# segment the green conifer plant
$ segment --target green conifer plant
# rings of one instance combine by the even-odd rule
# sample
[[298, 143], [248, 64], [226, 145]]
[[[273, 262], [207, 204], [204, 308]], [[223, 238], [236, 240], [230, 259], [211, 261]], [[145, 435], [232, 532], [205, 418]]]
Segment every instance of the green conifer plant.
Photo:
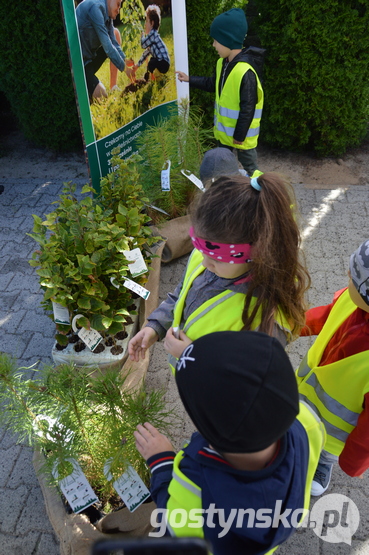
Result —
[[[72, 365], [62, 365], [58, 367], [46, 366], [35, 370], [35, 377], [27, 380], [27, 368], [18, 368], [16, 360], [5, 353], [0, 353], [0, 401], [4, 409], [0, 412], [0, 424], [19, 436], [17, 441], [45, 453], [45, 462], [41, 470], [50, 485], [54, 485], [71, 473], [71, 459], [77, 460], [102, 504], [102, 510], [107, 513], [111, 504], [120, 502], [111, 483], [127, 470], [128, 463], [133, 466], [145, 483], [149, 485], [149, 473], [145, 462], [136, 449], [133, 433], [138, 424], [148, 421], [165, 433], [170, 433], [173, 412], [165, 408], [164, 392], [158, 390], [148, 391], [143, 388], [139, 390], [127, 390], [125, 383], [128, 376], [123, 376], [119, 369], [109, 369], [103, 372], [98, 369], [81, 371]], [[104, 473], [104, 465], [110, 458], [113, 480], [109, 481]], [[59, 475], [56, 479], [52, 472], [56, 467]]]
[[[162, 118], [153, 126], [147, 127], [138, 140], [140, 147], [140, 152], [144, 160], [140, 166], [141, 182], [146, 195], [150, 198], [151, 203], [168, 213], [168, 217], [155, 210], [149, 209], [148, 213], [155, 223], [185, 215], [188, 207], [198, 190], [196, 186], [185, 176], [180, 172], [185, 169], [198, 177], [201, 163], [205, 151], [212, 147], [212, 130], [203, 128], [201, 111], [193, 107], [189, 111], [189, 104], [183, 101], [178, 108], [174, 108], [169, 119]], [[166, 163], [169, 159], [171, 163], [170, 174], [170, 191], [161, 191], [161, 171], [166, 168]]]

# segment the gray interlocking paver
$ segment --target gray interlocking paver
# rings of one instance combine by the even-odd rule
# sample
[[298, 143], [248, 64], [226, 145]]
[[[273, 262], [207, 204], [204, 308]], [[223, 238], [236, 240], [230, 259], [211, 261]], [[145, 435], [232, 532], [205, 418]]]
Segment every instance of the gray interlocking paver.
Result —
[[[88, 180], [83, 155], [55, 156], [41, 150], [33, 149], [45, 163], [38, 176], [35, 161], [24, 175], [14, 174], [13, 166], [6, 171], [2, 163], [0, 173], [5, 190], [0, 197], [0, 349], [17, 357], [19, 366], [30, 366], [38, 361], [50, 363], [54, 331], [53, 324], [44, 314], [40, 304], [42, 298], [35, 269], [29, 266], [28, 261], [38, 244], [25, 234], [32, 231], [34, 214], [41, 216], [54, 210], [53, 202], [62, 191], [63, 183], [70, 180], [77, 182], [80, 189]], [[329, 303], [334, 292], [347, 284], [347, 268], [349, 255], [369, 233], [367, 218], [369, 211], [368, 186], [354, 185], [315, 189], [297, 179], [294, 185], [297, 201], [301, 214], [300, 226], [304, 235], [303, 246], [312, 280], [312, 286], [307, 296], [310, 306]], [[0, 555], [59, 555], [58, 541], [47, 517], [40, 489], [31, 462], [32, 454], [29, 448], [16, 445], [16, 437], [0, 428]], [[328, 493], [344, 493], [355, 501], [360, 511], [362, 522], [350, 545], [324, 543], [311, 529], [302, 529], [277, 551], [282, 555], [367, 555], [369, 551], [369, 507], [366, 501], [369, 494], [369, 480], [366, 475], [363, 480], [349, 478], [339, 468], [335, 468]], [[167, 367], [166, 354], [161, 344], [154, 344], [147, 380], [148, 387], [159, 387], [165, 389], [168, 406], [173, 407], [178, 415], [179, 426], [173, 432], [173, 440], [177, 449], [191, 434], [193, 428], [178, 397], [173, 377]], [[173, 289], [182, 276], [187, 258], [182, 258], [162, 267], [160, 299]], [[313, 340], [301, 337], [289, 347], [289, 354], [295, 367], [299, 364]], [[275, 169], [283, 166], [284, 155], [278, 154], [274, 159]], [[34, 373], [31, 367], [25, 374], [31, 378]], [[317, 167], [321, 168], [321, 161], [317, 162]], [[260, 155], [260, 166], [264, 159]], [[11, 173], [16, 176], [7, 178]]]

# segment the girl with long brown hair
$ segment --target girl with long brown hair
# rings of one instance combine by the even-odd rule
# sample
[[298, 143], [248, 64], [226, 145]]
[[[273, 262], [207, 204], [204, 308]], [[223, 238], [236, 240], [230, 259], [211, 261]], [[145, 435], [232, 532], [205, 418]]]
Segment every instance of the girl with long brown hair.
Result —
[[178, 358], [186, 346], [198, 337], [215, 331], [236, 330], [257, 330], [276, 337], [285, 345], [291, 340], [298, 337], [305, 320], [305, 307], [304, 294], [310, 284], [310, 278], [300, 259], [300, 235], [294, 208], [296, 204], [292, 187], [283, 177], [275, 173], [265, 173], [255, 179], [243, 176], [219, 177], [199, 199], [192, 211], [192, 226], [189, 232], [195, 248], [190, 257], [183, 281], [149, 317], [147, 325], [129, 343], [129, 354], [132, 360], [138, 360], [156, 340], [165, 337], [164, 346], [172, 356]]

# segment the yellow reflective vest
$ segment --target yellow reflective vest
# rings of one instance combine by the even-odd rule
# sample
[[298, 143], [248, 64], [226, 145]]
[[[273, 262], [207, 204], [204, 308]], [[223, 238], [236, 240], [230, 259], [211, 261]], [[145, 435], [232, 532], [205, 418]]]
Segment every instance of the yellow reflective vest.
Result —
[[[172, 536], [183, 537], [197, 537], [204, 538], [204, 532], [202, 527], [195, 525], [202, 513], [202, 505], [201, 488], [187, 477], [180, 469], [180, 463], [184, 456], [184, 452], [182, 449], [176, 456], [174, 460], [173, 472], [173, 476], [168, 488], [169, 497], [166, 508], [167, 510], [166, 517], [168, 530]], [[324, 426], [318, 417], [306, 403], [300, 401], [300, 411], [297, 418], [305, 429], [309, 444], [309, 459], [307, 467], [304, 496], [304, 506], [298, 509], [304, 509], [299, 524], [300, 526], [309, 509], [311, 485], [320, 456], [326, 437]], [[178, 522], [178, 527], [176, 516], [172, 511], [179, 512], [178, 509], [187, 513], [187, 518], [181, 518], [182, 522]], [[264, 555], [271, 555], [278, 547], [277, 545]], [[246, 504], [244, 509], [248, 508]], [[196, 513], [192, 510], [196, 509]]]
[[[206, 334], [221, 331], [240, 331], [243, 327], [242, 315], [245, 301], [245, 294], [235, 292], [230, 290], [226, 290], [206, 301], [191, 314], [185, 322], [183, 328], [181, 324], [186, 299], [190, 288], [193, 282], [206, 268], [202, 265], [203, 258], [202, 254], [195, 248], [188, 262], [182, 288], [174, 309], [173, 322], [172, 327], [181, 327], [188, 337], [193, 341]], [[280, 327], [288, 332], [291, 331], [287, 320], [282, 314], [278, 313], [275, 318]], [[252, 329], [256, 330], [260, 324], [261, 318], [261, 311], [259, 310], [252, 324]], [[169, 354], [169, 364], [174, 375], [177, 359]], [[251, 303], [250, 310], [252, 310], [256, 300]]]
[[334, 334], [343, 323], [357, 308], [350, 298], [348, 290], [345, 290], [336, 301], [320, 333], [297, 370], [296, 374], [299, 388], [300, 398], [304, 400], [317, 412], [325, 426], [327, 433], [327, 440], [325, 448], [329, 453], [339, 456], [342, 451], [348, 436], [355, 427], [359, 416], [363, 409], [364, 395], [369, 392], [369, 376], [368, 363], [369, 355], [368, 351], [364, 351], [330, 364], [319, 366], [320, 361], [327, 345]]
[[[221, 76], [223, 59], [221, 58], [217, 61], [216, 72], [216, 94], [214, 120], [214, 137], [223, 144], [241, 149], [252, 149], [257, 147], [260, 128], [260, 122], [262, 114], [264, 95], [260, 80], [256, 72], [251, 65], [246, 62], [238, 62], [233, 68], [229, 74], [219, 96], [219, 81]], [[250, 70], [255, 74], [257, 82], [257, 101], [254, 114], [253, 119], [244, 141], [241, 145], [233, 143], [233, 137], [240, 111], [240, 87], [244, 74]]]

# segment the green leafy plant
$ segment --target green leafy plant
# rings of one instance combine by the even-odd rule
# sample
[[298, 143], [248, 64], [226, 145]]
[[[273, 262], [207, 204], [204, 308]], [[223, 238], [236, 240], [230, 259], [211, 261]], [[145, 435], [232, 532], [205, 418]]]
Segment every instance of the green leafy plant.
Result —
[[[142, 186], [151, 202], [169, 214], [169, 219], [184, 215], [198, 188], [181, 173], [182, 168], [198, 176], [201, 162], [205, 151], [211, 147], [212, 130], [204, 129], [201, 112], [195, 109], [189, 110], [189, 104], [183, 100], [180, 106], [172, 109], [169, 119], [162, 118], [155, 125], [147, 128], [138, 139], [141, 154], [144, 160], [140, 169]], [[161, 172], [169, 159], [171, 163], [170, 176], [170, 191], [161, 191]], [[153, 209], [148, 212], [155, 223], [163, 219], [163, 215]]]
[[[122, 286], [124, 279], [130, 277], [129, 264], [123, 252], [138, 248], [143, 253], [146, 264], [150, 264], [153, 254], [149, 249], [159, 238], [152, 236], [151, 230], [147, 225], [150, 219], [143, 211], [147, 201], [139, 184], [135, 160], [123, 161], [116, 154], [113, 158], [115, 171], [102, 180], [102, 188], [99, 196], [92, 197], [88, 195], [78, 201], [75, 195], [76, 186], [70, 183], [66, 184], [53, 212], [47, 215], [44, 221], [38, 216], [34, 215], [34, 224], [33, 233], [29, 234], [39, 243], [39, 249], [34, 252], [30, 264], [36, 268], [44, 294], [43, 305], [46, 310], [52, 310], [52, 300], [68, 308], [71, 318], [82, 312], [84, 317], [78, 319], [78, 325], [87, 329], [92, 328], [104, 334], [114, 335], [122, 331], [132, 308], [134, 293]], [[69, 342], [66, 335], [70, 330], [70, 326], [57, 324], [58, 332], [56, 339], [60, 345], [65, 345]], [[147, 273], [133, 279], [140, 285], [144, 285], [147, 280]], [[94, 193], [93, 188], [87, 185], [82, 189], [82, 193]], [[112, 279], [115, 284], [121, 285], [118, 290], [112, 283]]]
[[[165, 433], [169, 434], [173, 413], [165, 408], [163, 391], [127, 390], [125, 386], [126, 379], [118, 369], [108, 369], [103, 373], [97, 369], [92, 372], [78, 370], [72, 365], [62, 365], [56, 368], [49, 366], [35, 370], [35, 378], [26, 379], [26, 369], [17, 367], [16, 361], [7, 354], [0, 353], [0, 401], [6, 409], [0, 412], [0, 423], [18, 435], [18, 441], [42, 451], [46, 458], [42, 471], [51, 485], [71, 473], [70, 459], [76, 459], [103, 505], [103, 510], [107, 511], [113, 499], [117, 497], [112, 485], [113, 480], [109, 481], [104, 474], [104, 464], [111, 458], [111, 472], [115, 480], [127, 469], [128, 464], [132, 465], [148, 486], [150, 478], [146, 464], [136, 449], [133, 432], [139, 423], [148, 421]], [[55, 468], [59, 471], [57, 479], [52, 475]]]

